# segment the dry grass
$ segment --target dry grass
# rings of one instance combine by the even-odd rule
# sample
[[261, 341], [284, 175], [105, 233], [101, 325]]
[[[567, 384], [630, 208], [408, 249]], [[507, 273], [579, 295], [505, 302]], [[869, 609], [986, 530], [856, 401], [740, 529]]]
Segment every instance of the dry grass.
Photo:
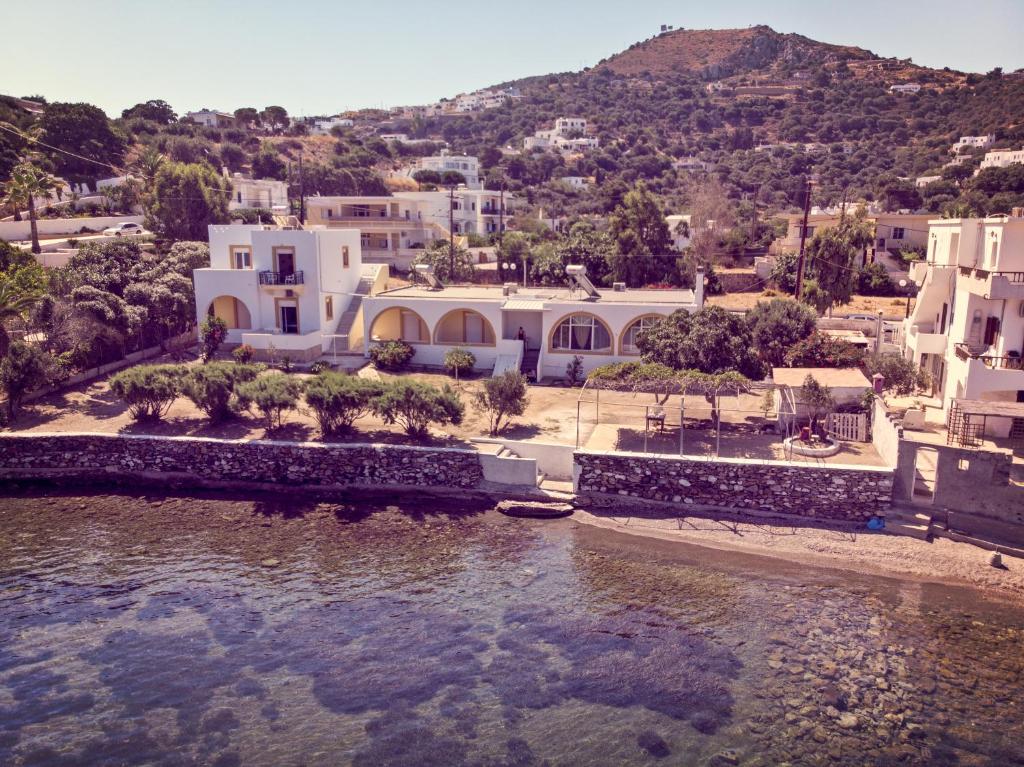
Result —
[[[906, 309], [906, 298], [899, 297], [854, 296], [850, 303], [837, 307], [832, 311], [835, 317], [853, 313], [874, 315], [881, 309], [886, 319], [903, 320]], [[737, 311], [745, 311], [753, 308], [758, 302], [781, 296], [778, 292], [765, 292], [731, 293], [707, 297], [706, 303]], [[911, 302], [911, 310], [913, 310], [914, 302], [912, 297]]]

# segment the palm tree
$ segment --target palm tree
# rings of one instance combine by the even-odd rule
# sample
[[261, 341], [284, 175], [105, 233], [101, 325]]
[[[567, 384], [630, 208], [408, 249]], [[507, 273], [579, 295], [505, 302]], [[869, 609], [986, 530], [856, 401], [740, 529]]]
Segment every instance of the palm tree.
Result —
[[0, 279], [0, 358], [6, 356], [10, 345], [10, 340], [6, 327], [8, 321], [14, 319], [24, 319], [29, 310], [42, 298], [39, 290], [26, 290], [14, 280]]
[[42, 251], [39, 244], [35, 202], [36, 197], [47, 197], [59, 187], [58, 181], [51, 175], [30, 161], [21, 161], [11, 172], [11, 176], [6, 187], [4, 201], [18, 208], [23, 204], [27, 206], [31, 228], [32, 250], [33, 254], [38, 254]]

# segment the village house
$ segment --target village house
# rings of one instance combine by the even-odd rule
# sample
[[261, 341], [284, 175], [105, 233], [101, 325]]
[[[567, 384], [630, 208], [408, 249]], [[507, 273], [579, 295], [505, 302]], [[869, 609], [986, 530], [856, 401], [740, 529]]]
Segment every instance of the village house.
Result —
[[419, 158], [405, 170], [405, 174], [411, 177], [417, 172], [427, 170], [442, 173], [449, 171], [454, 171], [462, 174], [465, 179], [465, 185], [467, 189], [475, 190], [482, 189], [479, 162], [477, 157], [465, 155], [454, 155], [443, 149], [440, 155]]
[[575, 190], [581, 190], [587, 187], [591, 183], [591, 179], [589, 177], [579, 176], [562, 176], [559, 180], [564, 184]]
[[327, 118], [318, 118], [312, 121], [310, 128], [311, 135], [330, 135], [333, 128], [346, 128], [353, 127], [354, 121], [350, 119], [336, 116]]
[[994, 143], [995, 139], [995, 135], [986, 135], [982, 136], [961, 136], [951, 149], [952, 152], [959, 153], [966, 149], [973, 148], [979, 148], [986, 149]]
[[235, 127], [236, 120], [233, 114], [215, 110], [203, 109], [198, 111], [185, 113], [185, 118], [203, 126], [216, 128]]
[[545, 377], [564, 378], [567, 366], [577, 355], [582, 361], [582, 374], [607, 363], [637, 359], [636, 334], [676, 310], [698, 311], [703, 304], [703, 274], [699, 271], [696, 290], [630, 290], [619, 284], [610, 289], [586, 290], [578, 283], [570, 286], [525, 288], [514, 285], [415, 285], [382, 292], [363, 300], [365, 334], [370, 344], [391, 340], [404, 340], [416, 349], [415, 363], [441, 367], [446, 352], [455, 347], [468, 348], [476, 357], [476, 368], [499, 373], [507, 369], [519, 369], [538, 380]]
[[285, 181], [273, 179], [254, 179], [239, 173], [230, 174], [225, 167], [222, 174], [231, 182], [232, 192], [228, 207], [230, 211], [248, 208], [267, 210], [279, 213], [287, 213], [289, 209], [288, 186]]
[[909, 83], [897, 84], [889, 86], [889, 92], [895, 94], [917, 94], [922, 88], [921, 84]]
[[[905, 356], [931, 375], [933, 396], [940, 398], [947, 412], [954, 399], [985, 400], [1016, 403], [1024, 400], [1024, 210], [1016, 209], [1011, 217], [1005, 215], [979, 219], [940, 219], [931, 221], [926, 260], [912, 264], [910, 276], [920, 288], [914, 310], [905, 323], [903, 336]], [[1014, 424], [1010, 418], [989, 418], [988, 427], [992, 436], [1007, 436]], [[1016, 424], [1024, 434], [1024, 424]]]
[[996, 168], [1004, 168], [1014, 164], [1019, 164], [1024, 163], [1024, 148], [1016, 150], [1008, 149], [993, 150], [986, 153], [975, 175], [982, 170], [993, 167]]
[[[361, 261], [358, 230], [318, 228], [303, 230], [254, 225], [213, 225], [209, 226], [210, 267], [194, 270], [197, 322], [210, 315], [222, 318], [228, 326], [227, 344], [249, 344], [260, 358], [289, 356], [293, 360], [312, 360], [336, 346], [335, 335], [349, 333], [350, 327], [338, 326], [343, 321], [354, 327], [356, 318], [350, 310], [354, 297], [367, 294], [386, 267], [370, 267], [365, 274]], [[343, 346], [348, 346], [347, 334]]]
[[529, 136], [524, 139], [524, 149], [552, 149], [564, 152], [580, 152], [599, 147], [599, 142], [598, 138], [585, 136], [589, 127], [586, 119], [572, 117], [568, 118], [564, 117], [556, 119], [553, 130], [537, 130], [533, 136]]
[[[895, 254], [905, 247], [923, 247], [927, 242], [930, 214], [883, 213], [874, 213], [868, 215], [866, 220], [875, 227], [874, 249]], [[788, 223], [787, 232], [785, 236], [776, 240], [771, 247], [772, 253], [794, 253], [799, 251], [803, 216], [798, 213], [787, 215]], [[819, 212], [808, 215], [807, 236], [808, 241], [817, 231], [837, 226], [843, 215], [841, 212]], [[846, 213], [847, 217], [854, 215], [857, 206], [849, 205]]]

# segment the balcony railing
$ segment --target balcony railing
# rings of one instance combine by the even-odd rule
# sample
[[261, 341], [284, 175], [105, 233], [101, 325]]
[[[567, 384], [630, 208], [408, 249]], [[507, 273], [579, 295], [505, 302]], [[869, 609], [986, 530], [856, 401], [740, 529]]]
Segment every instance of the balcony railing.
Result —
[[304, 285], [304, 276], [303, 271], [297, 271], [288, 273], [284, 273], [275, 271], [261, 271], [259, 274], [259, 283], [262, 285]]
[[993, 369], [1024, 370], [1024, 360], [1019, 354], [1013, 353], [1003, 356], [999, 356], [976, 352], [972, 351], [969, 345], [965, 343], [958, 343], [955, 347], [956, 356], [962, 360], [978, 359], [987, 367]]

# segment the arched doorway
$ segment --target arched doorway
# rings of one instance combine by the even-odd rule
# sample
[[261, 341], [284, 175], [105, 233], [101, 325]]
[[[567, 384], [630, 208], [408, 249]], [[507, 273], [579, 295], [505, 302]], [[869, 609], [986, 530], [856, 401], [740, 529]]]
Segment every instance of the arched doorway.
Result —
[[233, 296], [223, 295], [213, 299], [208, 307], [207, 314], [224, 320], [227, 325], [228, 329], [252, 329], [250, 312], [243, 302]]
[[472, 310], [457, 309], [449, 312], [440, 319], [435, 328], [434, 340], [435, 344], [495, 346], [495, 332], [490, 322], [479, 312]]
[[377, 341], [401, 340], [409, 343], [430, 343], [430, 332], [426, 323], [415, 311], [398, 306], [387, 309], [379, 313], [373, 320], [370, 331], [370, 340]]

